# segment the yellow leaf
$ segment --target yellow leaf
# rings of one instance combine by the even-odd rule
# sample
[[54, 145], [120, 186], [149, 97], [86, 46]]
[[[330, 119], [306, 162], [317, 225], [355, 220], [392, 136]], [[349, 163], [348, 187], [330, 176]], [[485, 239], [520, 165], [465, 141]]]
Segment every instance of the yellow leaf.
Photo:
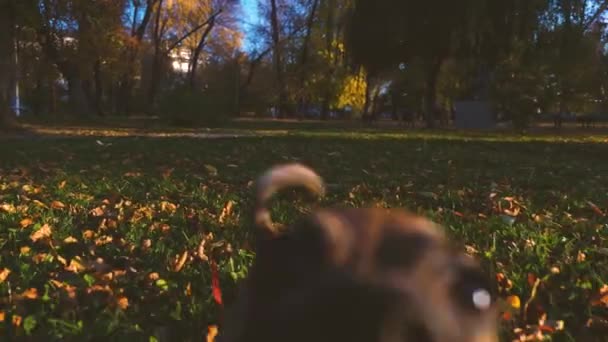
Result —
[[5, 312], [1, 311], [0, 312], [0, 322], [4, 322], [5, 320]]
[[65, 204], [59, 201], [52, 201], [51, 204], [51, 208], [56, 209], [64, 209], [66, 207]]
[[513, 295], [506, 298], [506, 302], [508, 303], [511, 308], [516, 309], [520, 309], [521, 306], [521, 302], [519, 297], [515, 295]]
[[91, 230], [87, 230], [82, 233], [84, 239], [88, 240], [92, 239], [95, 235], [95, 234], [96, 233]]
[[104, 215], [104, 209], [100, 207], [96, 207], [90, 211], [91, 215], [95, 217], [99, 217]]
[[177, 207], [175, 204], [166, 201], [162, 201], [161, 204], [161, 210], [166, 212], [173, 213], [176, 211]]
[[22, 246], [20, 249], [20, 253], [21, 255], [25, 255], [29, 254], [29, 253], [31, 249], [29, 246]]
[[30, 239], [34, 242], [36, 242], [42, 239], [46, 239], [50, 237], [52, 233], [52, 231], [51, 227], [47, 224], [45, 224], [39, 229], [30, 235]]
[[60, 188], [58, 189], [63, 189], [65, 187], [66, 183], [65, 179], [64, 181], [61, 182], [58, 187]]
[[33, 220], [30, 218], [25, 218], [19, 222], [22, 228], [26, 228], [31, 225], [33, 224]]
[[5, 268], [0, 271], [0, 283], [3, 283], [7, 278], [10, 275], [11, 271], [10, 269], [6, 268]]
[[38, 200], [33, 200], [32, 202], [36, 205], [43, 208], [48, 208], [47, 205], [42, 202]]

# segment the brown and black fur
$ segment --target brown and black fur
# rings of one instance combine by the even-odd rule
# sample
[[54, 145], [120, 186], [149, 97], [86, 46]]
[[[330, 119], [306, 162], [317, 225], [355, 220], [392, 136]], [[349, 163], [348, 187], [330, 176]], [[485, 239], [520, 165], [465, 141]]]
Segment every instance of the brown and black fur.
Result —
[[257, 191], [256, 224], [259, 231], [256, 259], [242, 294], [223, 328], [222, 342], [262, 341], [267, 342], [341, 341], [358, 342], [370, 341], [385, 342], [423, 341], [496, 342], [495, 302], [481, 308], [473, 304], [472, 295], [476, 291], [492, 294], [491, 286], [476, 261], [456, 249], [448, 242], [440, 228], [429, 220], [404, 211], [372, 208], [354, 209], [321, 209], [282, 230], [272, 222], [266, 203], [274, 193], [288, 187], [304, 187], [321, 196], [325, 191], [320, 177], [303, 165], [291, 164], [274, 167], [259, 179]]

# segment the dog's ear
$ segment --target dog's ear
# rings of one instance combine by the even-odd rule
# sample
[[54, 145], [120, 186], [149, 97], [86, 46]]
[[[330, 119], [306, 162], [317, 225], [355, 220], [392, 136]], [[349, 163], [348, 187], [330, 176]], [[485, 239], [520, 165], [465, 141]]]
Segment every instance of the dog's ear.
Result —
[[276, 166], [266, 171], [263, 175], [259, 177], [256, 184], [254, 222], [258, 229], [258, 234], [267, 237], [276, 237], [279, 233], [279, 228], [272, 220], [268, 206], [268, 201], [279, 191], [289, 188], [304, 188], [312, 194], [322, 198], [325, 193], [325, 188], [323, 180], [317, 173], [307, 166], [297, 163], [291, 163]]

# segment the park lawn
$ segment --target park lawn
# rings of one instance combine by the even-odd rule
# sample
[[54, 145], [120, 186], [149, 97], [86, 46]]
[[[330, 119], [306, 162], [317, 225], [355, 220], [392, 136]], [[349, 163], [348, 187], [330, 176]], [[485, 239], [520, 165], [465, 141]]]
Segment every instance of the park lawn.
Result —
[[[289, 129], [285, 134], [219, 139], [104, 137], [0, 140], [0, 319], [0, 335], [81, 341], [102, 337], [113, 340], [148, 340], [151, 335], [171, 332], [175, 341], [200, 340], [210, 324], [215, 324], [222, 311], [212, 292], [212, 264], [217, 262], [224, 305], [232, 303], [237, 281], [243, 278], [254, 257], [248, 242], [252, 236], [249, 212], [252, 202], [251, 182], [272, 164], [297, 160], [313, 166], [326, 180], [330, 192], [321, 205], [405, 207], [438, 221], [470, 252], [481, 258], [490, 273], [500, 279], [501, 295], [512, 308], [502, 318], [505, 332], [521, 326], [524, 312], [530, 324], [546, 313], [547, 320], [564, 320], [566, 329], [553, 335], [559, 341], [600, 339], [608, 334], [608, 148], [605, 136], [563, 139], [545, 135], [540, 137], [494, 134], [348, 131], [336, 129], [305, 130]], [[295, 194], [286, 194], [275, 201], [273, 210], [276, 221], [290, 222], [309, 209], [311, 204]]]

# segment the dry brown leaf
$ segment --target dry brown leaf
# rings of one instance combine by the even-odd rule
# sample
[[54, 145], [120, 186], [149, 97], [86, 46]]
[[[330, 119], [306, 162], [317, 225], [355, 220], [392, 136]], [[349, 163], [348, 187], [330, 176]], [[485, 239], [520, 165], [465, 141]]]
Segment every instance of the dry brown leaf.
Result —
[[186, 291], [185, 292], [186, 296], [191, 296], [192, 294], [192, 289], [191, 282], [188, 282], [186, 287]]
[[25, 218], [20, 221], [20, 224], [22, 228], [26, 228], [31, 225], [33, 224], [33, 220], [30, 218]]
[[184, 251], [179, 259], [176, 259], [176, 262], [174, 266], [174, 272], [180, 272], [185, 264], [188, 258], [188, 250]]
[[104, 286], [97, 284], [94, 285], [86, 289], [86, 293], [89, 294], [97, 292], [100, 292], [108, 294], [112, 294], [113, 292], [109, 285], [104, 285]]
[[38, 292], [36, 288], [30, 288], [26, 290], [20, 295], [24, 298], [34, 300], [38, 298]]
[[608, 308], [608, 283], [601, 288], [600, 289], [597, 295], [592, 299], [591, 304], [593, 306], [599, 307], [602, 306]]
[[232, 211], [232, 209], [235, 203], [231, 200], [227, 202], [222, 211], [219, 217], [219, 223], [221, 224], [225, 223], [226, 219], [231, 215]]
[[20, 253], [21, 255], [25, 255], [29, 254], [29, 253], [31, 250], [32, 249], [28, 246], [22, 246], [20, 249]]
[[59, 209], [57, 210], [63, 209], [67, 206], [66, 205], [60, 201], [52, 201], [51, 204], [51, 208], [54, 209]]
[[586, 254], [580, 251], [577, 254], [577, 262], [579, 262], [580, 263], [585, 261], [586, 259]]
[[3, 283], [7, 278], [10, 275], [11, 271], [10, 269], [6, 268], [5, 268], [0, 271], [0, 283]]
[[157, 272], [153, 272], [149, 274], [148, 277], [149, 280], [154, 281], [158, 280], [160, 277], [158, 273]]
[[34, 242], [36, 242], [42, 239], [47, 239], [51, 236], [52, 232], [51, 228], [48, 224], [44, 224], [42, 227], [30, 235], [30, 239]]
[[144, 239], [142, 242], [141, 246], [143, 250], [147, 250], [146, 251], [150, 249], [152, 245], [152, 243], [151, 239]]
[[67, 182], [65, 180], [63, 181], [60, 183], [59, 183], [58, 187], [59, 189], [63, 189], [65, 187]]

